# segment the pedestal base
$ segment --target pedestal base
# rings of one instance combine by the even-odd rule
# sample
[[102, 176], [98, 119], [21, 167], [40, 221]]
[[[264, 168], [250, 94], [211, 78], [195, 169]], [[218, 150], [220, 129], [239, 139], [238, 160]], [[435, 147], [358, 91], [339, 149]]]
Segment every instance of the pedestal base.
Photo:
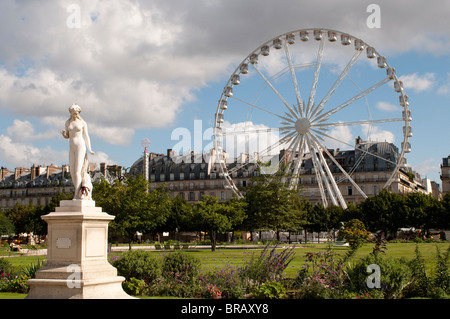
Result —
[[133, 298], [124, 292], [121, 285], [125, 278], [117, 276], [117, 271], [107, 260], [107, 245], [108, 223], [115, 217], [102, 212], [100, 207], [95, 207], [95, 202], [83, 200], [69, 200], [60, 202], [60, 207], [56, 208], [56, 211], [42, 217], [48, 224], [48, 248], [46, 265], [36, 273], [36, 278], [28, 281], [30, 291], [26, 299], [116, 299]]

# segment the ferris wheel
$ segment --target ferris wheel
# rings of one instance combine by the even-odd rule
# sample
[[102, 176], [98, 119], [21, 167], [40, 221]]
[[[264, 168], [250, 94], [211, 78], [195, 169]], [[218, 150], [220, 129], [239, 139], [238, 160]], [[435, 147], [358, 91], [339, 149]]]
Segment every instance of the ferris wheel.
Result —
[[[389, 65], [385, 56], [380, 55], [374, 47], [347, 33], [326, 29], [304, 29], [280, 35], [264, 43], [248, 55], [232, 73], [220, 97], [215, 115], [214, 146], [216, 161], [227, 184], [238, 197], [243, 197], [234, 179], [238, 170], [250, 164], [258, 165], [262, 174], [271, 174], [283, 170], [287, 187], [299, 188], [303, 164], [307, 158], [312, 164], [316, 183], [324, 206], [333, 205], [347, 206], [338, 184], [343, 180], [350, 183], [361, 196], [368, 198], [365, 192], [353, 175], [354, 170], [369, 156], [389, 167], [383, 188], [389, 186], [397, 175], [400, 168], [406, 165], [405, 154], [412, 150], [408, 139], [412, 136], [411, 121], [408, 98], [394, 68]], [[358, 153], [357, 162], [346, 166], [336, 158], [334, 150], [354, 148]], [[394, 149], [387, 152], [390, 156], [381, 155], [368, 146], [382, 141]], [[363, 143], [356, 149], [354, 140], [358, 136]], [[234, 158], [235, 164], [230, 166]]]

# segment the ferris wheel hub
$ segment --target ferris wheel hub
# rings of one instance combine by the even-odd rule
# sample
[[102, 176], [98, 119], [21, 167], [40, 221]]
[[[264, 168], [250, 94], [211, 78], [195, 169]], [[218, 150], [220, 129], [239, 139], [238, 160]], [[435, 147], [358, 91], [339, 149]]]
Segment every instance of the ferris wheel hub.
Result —
[[295, 128], [298, 133], [303, 135], [309, 132], [311, 125], [310, 121], [306, 118], [299, 118], [295, 123]]

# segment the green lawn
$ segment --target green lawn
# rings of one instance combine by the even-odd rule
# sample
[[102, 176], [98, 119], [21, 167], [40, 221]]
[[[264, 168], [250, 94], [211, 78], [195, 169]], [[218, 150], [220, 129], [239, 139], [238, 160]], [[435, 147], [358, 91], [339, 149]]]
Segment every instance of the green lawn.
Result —
[[[246, 261], [250, 259], [254, 253], [257, 257], [261, 253], [263, 246], [259, 249], [222, 249], [218, 248], [216, 252], [212, 252], [209, 250], [184, 250], [183, 252], [194, 256], [200, 259], [202, 263], [202, 270], [222, 269], [227, 266], [235, 267], [244, 265]], [[398, 258], [403, 257], [411, 261], [415, 256], [415, 248], [417, 244], [425, 261], [427, 269], [429, 273], [434, 269], [436, 262], [436, 247], [439, 247], [442, 254], [450, 246], [450, 242], [434, 244], [436, 243], [387, 243], [386, 256], [390, 256]], [[348, 247], [336, 247], [332, 245], [324, 244], [302, 244], [295, 247], [295, 257], [286, 271], [287, 277], [294, 277], [304, 264], [304, 257], [307, 252], [314, 252], [325, 251], [330, 247], [336, 252], [343, 255], [348, 251]], [[33, 263], [37, 263], [38, 260], [42, 261], [46, 256], [23, 256], [7, 258], [16, 269], [20, 269]], [[369, 254], [373, 248], [374, 244], [366, 244], [360, 248], [354, 258], [360, 258]], [[0, 299], [22, 298], [26, 295], [20, 294], [10, 294], [0, 293]], [[152, 254], [162, 257], [169, 251], [152, 251]], [[278, 246], [283, 248], [283, 245]]]

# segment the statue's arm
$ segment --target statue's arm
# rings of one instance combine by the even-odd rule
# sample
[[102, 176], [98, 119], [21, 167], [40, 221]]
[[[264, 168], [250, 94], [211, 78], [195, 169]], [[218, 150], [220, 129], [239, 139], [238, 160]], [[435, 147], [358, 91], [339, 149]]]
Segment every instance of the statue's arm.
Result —
[[68, 124], [68, 120], [65, 124], [65, 130], [62, 130], [60, 131], [64, 138], [68, 139], [70, 137], [69, 135]]
[[83, 135], [88, 151], [92, 154], [96, 154], [92, 151], [91, 146], [90, 137], [89, 137], [87, 124], [85, 123], [83, 123]]

